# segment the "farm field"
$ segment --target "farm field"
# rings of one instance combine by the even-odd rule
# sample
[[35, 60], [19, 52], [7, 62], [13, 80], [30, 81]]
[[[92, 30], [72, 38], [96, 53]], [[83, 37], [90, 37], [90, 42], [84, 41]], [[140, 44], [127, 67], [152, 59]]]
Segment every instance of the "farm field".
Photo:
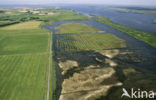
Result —
[[1, 93], [0, 91], [0, 96], [1, 100], [40, 100], [44, 97], [44, 93], [45, 75], [47, 63], [47, 59], [48, 55], [46, 54], [30, 54], [32, 55], [27, 55], [9, 56], [1, 56], [0, 59], [0, 66], [1, 64], [0, 71], [0, 80], [1, 80], [0, 85]]
[[[48, 61], [49, 53], [49, 38], [50, 32], [40, 28], [41, 21], [32, 21], [30, 22], [26, 22], [7, 26], [0, 28], [0, 81], [1, 79], [0, 86], [0, 96], [1, 100], [41, 100], [46, 97], [46, 93], [47, 81], [46, 76], [47, 78], [47, 71], [49, 60]], [[38, 33], [35, 32], [37, 31]]]

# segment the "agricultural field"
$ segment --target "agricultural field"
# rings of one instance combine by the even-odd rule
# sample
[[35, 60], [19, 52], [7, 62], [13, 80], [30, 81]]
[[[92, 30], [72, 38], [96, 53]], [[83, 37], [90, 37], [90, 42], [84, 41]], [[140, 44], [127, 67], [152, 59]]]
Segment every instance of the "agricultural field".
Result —
[[47, 60], [48, 55], [46, 54], [34, 54], [28, 55], [30, 54], [27, 54], [23, 55], [19, 55], [11, 56], [7, 55], [3, 56], [0, 57], [0, 66], [1, 64], [0, 71], [0, 80], [1, 80], [0, 85], [1, 93], [0, 91], [0, 96], [1, 100], [40, 100], [44, 97], [45, 72], [46, 72]]
[[109, 20], [109, 18], [105, 17], [98, 16], [98, 18], [97, 19], [93, 19], [99, 22], [103, 23], [116, 29], [127, 34], [136, 38], [149, 44], [152, 46], [156, 47], [156, 34], [155, 33], [151, 33], [139, 30], [134, 29], [121, 25], [120, 25]]
[[47, 79], [46, 80], [47, 75], [47, 71], [49, 60], [49, 46], [50, 36], [49, 38], [50, 32], [48, 31], [40, 28], [41, 21], [32, 21], [30, 22], [26, 22], [7, 26], [3, 27], [0, 28], [0, 81], [1, 79], [0, 86], [0, 96], [1, 100], [41, 100], [46, 97]]

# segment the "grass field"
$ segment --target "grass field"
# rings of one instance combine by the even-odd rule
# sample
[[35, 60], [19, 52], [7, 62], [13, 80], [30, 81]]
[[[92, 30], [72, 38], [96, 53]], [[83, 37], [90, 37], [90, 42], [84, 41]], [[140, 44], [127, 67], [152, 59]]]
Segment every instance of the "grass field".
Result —
[[46, 93], [47, 95], [47, 83], [48, 85], [47, 77], [47, 73], [49, 60], [49, 50], [50, 32], [40, 28], [41, 21], [32, 21], [30, 22], [26, 22], [18, 24], [7, 26], [0, 28], [0, 81], [1, 79], [0, 86], [0, 96], [1, 100], [43, 100], [43, 98], [47, 98]]
[[93, 19], [99, 22], [103, 23], [114, 28], [118, 30], [134, 37], [151, 45], [155, 47], [156, 47], [156, 34], [142, 31], [140, 30], [133, 29], [122, 25], [117, 24], [109, 20], [109, 18], [98, 16], [98, 18], [97, 19]]
[[28, 21], [30, 22], [21, 23], [9, 26], [7, 26], [0, 29], [5, 30], [25, 30], [30, 29], [28, 30], [35, 29], [39, 28], [39, 25], [42, 23], [39, 21]]
[[33, 54], [32, 55], [28, 55], [10, 56], [6, 56], [0, 57], [0, 81], [1, 79], [0, 86], [0, 96], [1, 100], [42, 100], [43, 96], [44, 96], [45, 72], [46, 72], [47, 60], [48, 55], [46, 54], [36, 54], [38, 55]]
[[[46, 52], [47, 48], [48, 38], [48, 31], [44, 30], [40, 28], [39, 29], [40, 22], [36, 21], [31, 21], [33, 22], [27, 22], [13, 25], [0, 28], [0, 33], [1, 37], [0, 38], [0, 44], [1, 48], [0, 49], [0, 53], [1, 55], [14, 54], [18, 54], [37, 53], [41, 53]], [[36, 31], [41, 31], [38, 33], [36, 33]], [[33, 25], [32, 27], [30, 26]]]
[[88, 33], [93, 32], [93, 33], [101, 31], [99, 29], [86, 25], [88, 24], [82, 23], [65, 23], [67, 24], [62, 24], [58, 27], [56, 27], [56, 29], [60, 30], [56, 32], [59, 33], [83, 33], [81, 32], [85, 33]]

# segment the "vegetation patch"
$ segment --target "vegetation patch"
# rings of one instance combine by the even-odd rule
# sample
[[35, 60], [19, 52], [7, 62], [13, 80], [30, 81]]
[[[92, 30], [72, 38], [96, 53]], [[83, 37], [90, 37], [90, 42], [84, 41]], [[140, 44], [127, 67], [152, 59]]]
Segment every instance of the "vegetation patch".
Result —
[[102, 68], [98, 69], [98, 67], [94, 66], [92, 67], [80, 72], [81, 73], [74, 73], [74, 75], [68, 79], [65, 79], [62, 85], [62, 92], [59, 100], [90, 100], [90, 99], [95, 100], [99, 98], [100, 96], [107, 95], [108, 90], [113, 86], [117, 86], [123, 84], [119, 82], [113, 83], [115, 84], [105, 85], [101, 84], [103, 81], [111, 77], [116, 72], [111, 68]]
[[57, 49], [61, 50], [65, 49], [65, 51], [85, 50], [93, 50], [101, 52], [105, 52], [105, 49], [110, 49], [121, 48], [126, 47], [124, 40], [120, 39], [117, 37], [111, 34], [103, 34], [85, 33], [87, 34], [80, 33], [82, 34], [74, 35], [58, 35], [58, 39], [59, 38], [56, 42], [56, 46], [60, 48]]
[[70, 68], [78, 67], [78, 63], [76, 61], [68, 60], [64, 62], [59, 62], [59, 67], [64, 71], [62, 73], [63, 75], [66, 74], [66, 71], [72, 69]]
[[88, 24], [82, 23], [64, 23], [66, 24], [62, 24], [58, 27], [55, 28], [58, 29], [57, 33], [91, 33], [91, 32], [95, 33], [101, 31], [99, 29], [86, 25]]
[[126, 76], [131, 73], [135, 73], [136, 72], [135, 69], [134, 69], [130, 67], [126, 69], [123, 69], [123, 72]]
[[97, 19], [93, 19], [99, 22], [103, 23], [114, 28], [118, 30], [134, 37], [147, 43], [155, 47], [156, 47], [156, 34], [155, 33], [151, 33], [139, 30], [138, 30], [131, 28], [121, 25], [115, 23], [109, 20], [109, 18], [105, 17], [98, 16], [98, 18]]
[[153, 20], [153, 24], [156, 24], [156, 20]]
[[13, 25], [4, 27], [0, 29], [9, 30], [20, 30], [31, 29], [35, 29], [40, 27], [38, 26], [42, 23], [39, 21], [28, 21], [30, 22], [26, 22]]

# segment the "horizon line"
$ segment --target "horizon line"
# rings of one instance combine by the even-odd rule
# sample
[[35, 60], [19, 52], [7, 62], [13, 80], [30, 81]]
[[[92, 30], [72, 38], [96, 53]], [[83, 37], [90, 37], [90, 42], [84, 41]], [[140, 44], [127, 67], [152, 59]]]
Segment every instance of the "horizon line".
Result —
[[37, 6], [41, 6], [41, 5], [45, 6], [48, 5], [46, 6], [53, 5], [60, 5], [58, 4], [62, 5], [60, 4], [64, 5], [62, 4], [69, 5], [67, 4], [72, 5], [87, 5], [85, 4], [92, 5], [100, 5], [113, 6], [139, 6], [137, 7], [148, 6], [153, 7], [154, 6], [155, 8], [156, 5], [145, 5], [131, 4], [106, 4], [102, 3], [104, 4], [98, 3], [76, 3], [78, 4], [74, 3], [49, 3], [51, 4], [47, 3], [41, 4], [37, 3], [27, 4], [29, 3], [21, 4], [17, 4], [19, 3], [15, 4], [0, 4], [0, 6], [4, 6], [2, 5], [7, 6], [11, 5], [10, 6], [16, 5], [21, 6], [26, 5], [30, 6], [28, 5]]

